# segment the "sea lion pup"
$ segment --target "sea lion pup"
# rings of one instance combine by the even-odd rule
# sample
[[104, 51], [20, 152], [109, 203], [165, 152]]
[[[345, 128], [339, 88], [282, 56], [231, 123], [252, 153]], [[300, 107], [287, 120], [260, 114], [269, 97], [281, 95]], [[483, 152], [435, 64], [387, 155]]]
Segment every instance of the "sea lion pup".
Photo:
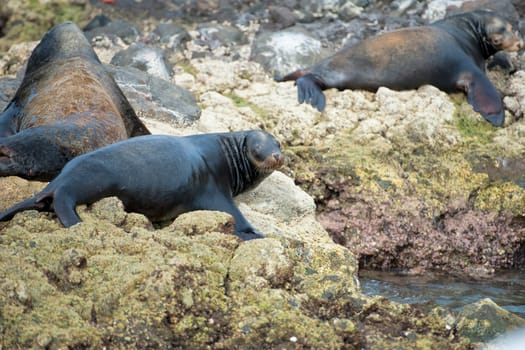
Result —
[[93, 49], [81, 31], [75, 24], [68, 22], [56, 26], [46, 33], [29, 58], [24, 78], [14, 97], [0, 116], [0, 176], [17, 176], [30, 180], [48, 181], [55, 177], [69, 160], [76, 156], [133, 136], [149, 134], [147, 129], [137, 116], [119, 87], [102, 65]]
[[276, 80], [281, 81], [296, 80], [299, 103], [306, 102], [311, 104], [321, 111], [325, 108], [325, 97], [322, 90], [330, 88], [345, 89], [362, 89], [375, 92], [381, 85], [396, 90], [414, 89], [428, 83], [446, 92], [464, 91], [467, 95], [467, 99], [474, 109], [496, 127], [504, 124], [504, 109], [500, 95], [485, 74], [485, 60], [500, 50], [517, 51], [523, 47], [523, 41], [512, 30], [511, 24], [493, 12], [484, 9], [450, 16], [426, 26], [401, 29], [366, 39], [354, 46], [346, 48], [308, 68], [296, 71]]
[[141, 136], [116, 143], [77, 157], [67, 163], [60, 174], [39, 193], [0, 214], [0, 221], [8, 221], [18, 212], [31, 209], [42, 211], [54, 211], [64, 226], [69, 227], [81, 221], [75, 210], [76, 205], [92, 203], [105, 197], [116, 196], [123, 202], [126, 211], [142, 213], [154, 222], [172, 219], [185, 212], [196, 210], [219, 210], [231, 214], [235, 220], [235, 234], [244, 239], [260, 238], [264, 236], [256, 231], [243, 216], [233, 201], [234, 196], [256, 186], [274, 170], [280, 167], [284, 160], [278, 141], [271, 135], [263, 131], [241, 131], [242, 132], [206, 134], [181, 137], [162, 135]]

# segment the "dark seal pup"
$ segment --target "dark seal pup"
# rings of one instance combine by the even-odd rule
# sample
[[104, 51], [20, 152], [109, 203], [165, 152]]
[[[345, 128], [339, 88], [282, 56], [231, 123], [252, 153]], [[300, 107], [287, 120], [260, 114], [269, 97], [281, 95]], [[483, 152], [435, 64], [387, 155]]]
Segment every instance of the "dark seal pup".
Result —
[[69, 160], [79, 155], [133, 136], [149, 134], [147, 129], [136, 115], [123, 93], [110, 75], [106, 71], [86, 38], [76, 25], [68, 22], [56, 26], [46, 33], [29, 58], [24, 78], [14, 97], [0, 116], [0, 176], [17, 176], [30, 180], [48, 181], [55, 177]]
[[81, 221], [75, 210], [76, 205], [92, 203], [104, 197], [117, 196], [123, 203], [126, 211], [142, 213], [154, 222], [172, 219], [185, 212], [196, 210], [219, 210], [231, 214], [235, 220], [235, 234], [244, 239], [263, 238], [246, 220], [234, 203], [233, 196], [256, 186], [275, 169], [281, 166], [284, 158], [277, 140], [271, 135], [263, 131], [242, 131], [238, 132], [195, 135], [182, 137], [159, 135], [150, 135], [133, 138], [113, 144], [75, 158], [66, 165], [60, 174], [39, 193], [0, 214], [0, 221], [10, 220], [14, 214], [25, 210], [54, 211], [64, 226], [69, 227]]
[[516, 51], [523, 47], [523, 42], [512, 30], [511, 24], [493, 12], [486, 10], [479, 10], [451, 16], [427, 26], [397, 30], [367, 39], [356, 45], [344, 49], [306, 69], [296, 71], [276, 80], [280, 81], [297, 80], [298, 101], [312, 104], [321, 112], [325, 106], [325, 97], [322, 90], [330, 88], [345, 89], [360, 89], [375, 91], [381, 86], [397, 90], [414, 89], [429, 83], [446, 92], [464, 91], [467, 95], [468, 103], [487, 120], [495, 126], [501, 126], [504, 122], [504, 109], [500, 95], [485, 74], [485, 60], [500, 50]]

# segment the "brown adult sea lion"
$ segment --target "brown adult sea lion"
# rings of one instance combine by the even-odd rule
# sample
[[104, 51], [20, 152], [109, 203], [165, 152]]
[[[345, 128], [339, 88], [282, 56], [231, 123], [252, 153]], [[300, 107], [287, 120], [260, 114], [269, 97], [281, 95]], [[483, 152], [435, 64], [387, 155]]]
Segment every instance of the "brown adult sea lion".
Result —
[[381, 86], [397, 90], [413, 89], [429, 83], [446, 92], [464, 91], [467, 95], [467, 99], [474, 109], [496, 127], [504, 124], [504, 110], [501, 98], [497, 90], [485, 74], [485, 60], [500, 50], [517, 51], [523, 47], [523, 42], [513, 30], [511, 24], [494, 12], [486, 10], [479, 10], [454, 15], [425, 26], [403, 29], [390, 32], [367, 39], [354, 46], [346, 48], [304, 70], [298, 70], [275, 80], [280, 81], [296, 80], [299, 103], [306, 102], [311, 104], [321, 111], [325, 108], [325, 97], [322, 91], [329, 88], [346, 89], [360, 89], [375, 91]]
[[56, 176], [67, 162], [74, 157], [127, 138], [150, 133], [137, 116], [115, 81], [105, 70], [91, 46], [81, 31], [75, 24], [68, 22], [56, 26], [46, 33], [29, 58], [24, 78], [14, 97], [0, 116], [0, 176], [17, 176], [31, 180], [49, 181]]
[[172, 219], [183, 213], [195, 210], [218, 210], [231, 214], [235, 220], [234, 234], [244, 239], [250, 239], [263, 237], [244, 217], [233, 201], [233, 197], [256, 186], [272, 172], [283, 164], [284, 157], [281, 152], [279, 143], [272, 135], [260, 130], [226, 133], [204, 134], [181, 137], [162, 135], [148, 135], [125, 140], [77, 157], [68, 162], [60, 174], [38, 194], [16, 205], [0, 214], [0, 221], [10, 220], [17, 212], [32, 209], [43, 211], [54, 211], [64, 226], [69, 227], [81, 221], [74, 209], [78, 204], [89, 204], [106, 197], [117, 196], [123, 203], [126, 211], [142, 213], [154, 222]]

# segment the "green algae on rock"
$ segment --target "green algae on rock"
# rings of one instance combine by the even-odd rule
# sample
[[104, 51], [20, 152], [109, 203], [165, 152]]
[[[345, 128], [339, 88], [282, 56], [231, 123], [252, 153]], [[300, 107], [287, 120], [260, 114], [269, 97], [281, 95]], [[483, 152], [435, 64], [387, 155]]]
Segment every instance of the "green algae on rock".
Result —
[[5, 52], [14, 43], [22, 41], [30, 41], [39, 40], [43, 34], [50, 28], [57, 24], [67, 21], [80, 22], [87, 22], [89, 14], [89, 8], [86, 3], [76, 1], [58, 0], [45, 1], [23, 0], [6, 0], [0, 9], [0, 15], [5, 16], [7, 19], [4, 30], [5, 34], [0, 40], [0, 51]]
[[[410, 344], [413, 336], [421, 343], [444, 344], [450, 348], [467, 349], [468, 340], [451, 337], [452, 331], [443, 326], [447, 319], [382, 299], [369, 299], [361, 295], [357, 278], [357, 261], [349, 250], [330, 241], [320, 226], [311, 225], [309, 217], [315, 214], [310, 201], [298, 200], [295, 209], [280, 213], [299, 230], [296, 236], [281, 230], [294, 230], [286, 225], [272, 228], [271, 238], [242, 242], [232, 234], [231, 216], [223, 213], [201, 211], [183, 214], [171, 224], [160, 229], [153, 228], [141, 215], [126, 213], [116, 198], [107, 198], [89, 207], [78, 208], [84, 221], [65, 230], [52, 215], [29, 211], [17, 214], [0, 232], [0, 267], [1, 347], [6, 348], [154, 348], [206, 348], [219, 349], [242, 348], [282, 349], [308, 348], [325, 349], [366, 347], [370, 349], [382, 349], [384, 344]], [[242, 198], [246, 202], [269, 195], [270, 187], [282, 192], [281, 175], [277, 175], [257, 192]], [[275, 209], [254, 205], [260, 212], [255, 221], [274, 215]], [[289, 199], [300, 198], [296, 188], [291, 187]], [[394, 323], [400, 326], [386, 332]], [[269, 220], [267, 228], [276, 224]]]
[[456, 326], [460, 335], [467, 337], [474, 343], [484, 343], [502, 334], [514, 329], [525, 326], [525, 320], [501, 308], [490, 299], [486, 298], [472, 304], [466, 305], [461, 311], [458, 316]]

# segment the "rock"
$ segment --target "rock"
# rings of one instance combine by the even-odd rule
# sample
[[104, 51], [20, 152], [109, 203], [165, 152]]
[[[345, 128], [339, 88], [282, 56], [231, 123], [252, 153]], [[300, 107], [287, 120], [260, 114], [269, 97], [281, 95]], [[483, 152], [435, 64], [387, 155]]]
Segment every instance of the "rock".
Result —
[[427, 6], [427, 8], [423, 14], [423, 18], [429, 22], [433, 22], [440, 19], [444, 18], [447, 10], [447, 7], [452, 6], [458, 7], [463, 4], [464, 0], [429, 0]]
[[106, 68], [114, 78], [121, 88], [139, 117], [165, 121], [179, 125], [191, 123], [200, 118], [200, 110], [196, 103], [194, 95], [187, 90], [169, 82], [163, 79], [152, 76], [133, 67], [116, 67], [108, 65]]
[[106, 24], [102, 26], [95, 27], [84, 32], [85, 35], [88, 39], [90, 41], [99, 36], [117, 37], [121, 39], [124, 43], [129, 44], [133, 43], [138, 39], [141, 34], [139, 30], [131, 23], [127, 21], [121, 20], [112, 20], [109, 22], [101, 22]]
[[176, 218], [169, 227], [169, 230], [179, 231], [185, 235], [190, 236], [202, 234], [209, 232], [219, 232], [225, 234], [233, 235], [234, 225], [234, 221], [232, 216], [226, 213], [222, 212], [198, 211], [194, 211], [189, 213], [185, 213]]
[[447, 13], [451, 13], [465, 11], [470, 11], [478, 9], [489, 9], [494, 11], [511, 21], [516, 22], [520, 19], [520, 15], [513, 4], [511, 0], [472, 0], [468, 1], [464, 1], [459, 7], [452, 5], [447, 8]]
[[260, 63], [270, 75], [278, 76], [282, 76], [291, 72], [297, 69], [307, 67], [318, 61], [325, 53], [319, 41], [303, 31], [289, 29], [273, 33], [269, 32], [264, 32], [256, 36], [252, 45], [251, 54], [251, 60]]
[[289, 8], [282, 6], [269, 6], [268, 11], [271, 19], [279, 29], [282, 29], [293, 26], [297, 22], [297, 17]]
[[226, 46], [242, 44], [246, 43], [246, 38], [243, 32], [237, 28], [232, 26], [204, 24], [202, 24], [197, 27], [198, 37], [197, 41], [199, 45], [207, 46], [211, 49], [214, 49], [220, 46], [226, 45]]
[[161, 43], [166, 45], [167, 48], [174, 49], [183, 50], [185, 43], [192, 39], [191, 37], [186, 29], [182, 26], [176, 23], [170, 22], [162, 22], [157, 25], [153, 32], [154, 34], [158, 35], [159, 39]]
[[103, 27], [107, 25], [112, 21], [111, 18], [103, 14], [99, 14], [95, 16], [81, 29], [86, 32], [94, 29]]
[[77, 23], [87, 21], [89, 17], [90, 8], [87, 0], [50, 0], [34, 2], [30, 0], [3, 0], [0, 10], [0, 52], [4, 53], [14, 44], [23, 41], [36, 41], [41, 39], [41, 35], [55, 25], [65, 21], [73, 21]]
[[306, 0], [301, 0], [300, 4], [302, 10], [307, 18], [318, 18], [330, 16], [335, 17], [339, 16], [344, 20], [348, 20], [359, 15], [363, 9], [355, 3], [363, 4], [363, 1], [351, 1], [343, 2], [331, 0], [316, 1]]
[[4, 189], [1, 197], [2, 199], [0, 202], [0, 212], [23, 200], [32, 196], [41, 190], [45, 187], [45, 183], [36, 181], [28, 181], [18, 177], [0, 177], [0, 188]]
[[[250, 222], [265, 234], [269, 236], [275, 235], [293, 238], [305, 242], [331, 242], [330, 238], [315, 219], [315, 205], [311, 197], [292, 182], [294, 181], [277, 170], [269, 176], [265, 181], [252, 191], [238, 195], [235, 200]], [[282, 195], [286, 192], [286, 196]]]
[[119, 52], [111, 59], [111, 64], [117, 66], [128, 66], [136, 68], [146, 72], [149, 74], [169, 81], [171, 76], [173, 73], [171, 68], [167, 63], [163, 51], [153, 47], [148, 46], [142, 43], [134, 43], [126, 49]]
[[522, 82], [525, 77], [525, 71], [518, 71], [510, 77], [509, 85], [508, 94], [503, 100], [506, 108], [507, 108], [513, 113], [515, 117], [520, 118], [524, 117], [525, 109], [525, 94], [522, 89], [525, 88], [525, 84]]
[[24, 66], [31, 53], [38, 43], [39, 42], [25, 42], [23, 43], [15, 44], [10, 47], [6, 54], [0, 57], [0, 73], [7, 75], [16, 75], [20, 76], [20, 81], [18, 81], [18, 86], [25, 71]]
[[236, 282], [231, 287], [241, 291], [248, 288], [258, 290], [266, 288], [278, 288], [289, 282], [294, 273], [292, 263], [285, 253], [285, 249], [279, 241], [271, 238], [264, 240], [255, 240], [247, 244], [241, 245], [236, 251], [232, 259], [229, 275], [231, 279]]
[[456, 326], [460, 335], [467, 337], [474, 342], [486, 342], [504, 333], [516, 328], [525, 326], [525, 320], [501, 308], [491, 300], [487, 298], [466, 306], [459, 313]]

